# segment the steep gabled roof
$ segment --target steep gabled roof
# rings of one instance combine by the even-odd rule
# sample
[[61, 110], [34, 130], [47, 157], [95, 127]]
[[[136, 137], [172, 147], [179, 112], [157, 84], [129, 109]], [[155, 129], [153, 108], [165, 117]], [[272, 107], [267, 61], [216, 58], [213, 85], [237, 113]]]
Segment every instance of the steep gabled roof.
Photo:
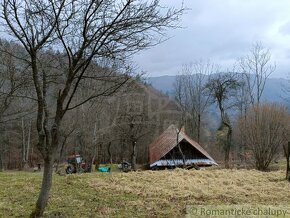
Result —
[[174, 126], [176, 125], [170, 125], [164, 132], [149, 145], [149, 160], [150, 164], [151, 164], [159, 160], [169, 152], [183, 140], [185, 140], [210, 160], [211, 160], [215, 163], [214, 159], [196, 142], [193, 140], [182, 131], [181, 130], [178, 136], [178, 143], [177, 140], [177, 133], [180, 131]]

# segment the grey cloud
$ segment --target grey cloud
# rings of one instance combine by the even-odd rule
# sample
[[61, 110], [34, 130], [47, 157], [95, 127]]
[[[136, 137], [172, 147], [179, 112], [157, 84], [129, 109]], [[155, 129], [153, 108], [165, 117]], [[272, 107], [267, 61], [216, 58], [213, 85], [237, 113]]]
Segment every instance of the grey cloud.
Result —
[[[181, 24], [184, 28], [172, 30], [168, 31], [168, 35], [173, 37], [164, 43], [146, 51], [140, 53], [134, 59], [140, 67], [151, 75], [176, 74], [183, 63], [187, 63], [201, 58], [206, 59], [210, 59], [223, 67], [228, 67], [236, 61], [240, 57], [246, 54], [254, 41], [261, 41], [266, 47], [273, 46], [277, 46], [273, 49], [278, 50], [280, 54], [286, 51], [287, 46], [283, 46], [283, 42], [279, 39], [274, 38], [268, 34], [277, 23], [284, 23], [290, 20], [290, 15], [289, 11], [290, 5], [290, 1], [286, 0], [222, 0], [185, 0], [185, 6], [191, 9], [182, 17]], [[181, 0], [168, 1], [164, 0], [161, 3], [166, 5], [180, 7]], [[279, 31], [290, 33], [290, 25], [288, 22], [286, 26], [281, 27]], [[283, 61], [283, 67], [278, 68], [279, 60], [274, 60], [277, 64], [277, 71], [280, 70], [284, 72], [287, 68]], [[280, 43], [276, 43], [277, 39]]]

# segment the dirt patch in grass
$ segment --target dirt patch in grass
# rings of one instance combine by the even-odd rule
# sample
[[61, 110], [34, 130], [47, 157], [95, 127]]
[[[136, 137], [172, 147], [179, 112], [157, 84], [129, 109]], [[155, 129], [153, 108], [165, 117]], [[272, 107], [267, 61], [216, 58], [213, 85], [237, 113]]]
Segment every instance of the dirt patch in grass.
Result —
[[[238, 170], [204, 169], [199, 171], [176, 169], [178, 170], [148, 171], [124, 173], [97, 173], [70, 175], [63, 177], [56, 175], [54, 177], [54, 182], [49, 204], [46, 211], [46, 216], [71, 217], [172, 217], [179, 217], [185, 215], [185, 209], [187, 205], [243, 205], [241, 204], [270, 206], [281, 205], [288, 205], [290, 197], [290, 183], [284, 180], [285, 175], [284, 171], [266, 172], [261, 172], [254, 170]], [[7, 173], [0, 173], [0, 216], [27, 217], [34, 206], [37, 196], [41, 181], [41, 173], [5, 172]]]

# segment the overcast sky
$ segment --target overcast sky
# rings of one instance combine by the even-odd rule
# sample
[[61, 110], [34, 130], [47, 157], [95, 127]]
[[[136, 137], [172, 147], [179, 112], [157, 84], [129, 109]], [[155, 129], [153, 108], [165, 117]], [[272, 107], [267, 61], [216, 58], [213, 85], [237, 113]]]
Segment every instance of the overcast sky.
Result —
[[[263, 43], [264, 47], [269, 48], [272, 56], [272, 62], [276, 64], [276, 70], [271, 77], [286, 77], [290, 72], [290, 0], [184, 0], [185, 7], [190, 8], [182, 17], [180, 24], [183, 28], [168, 31], [169, 40], [155, 47], [139, 53], [134, 58], [139, 70], [144, 71], [150, 76], [171, 75], [177, 74], [180, 70], [182, 65], [200, 59], [208, 59], [224, 68], [230, 68], [238, 58], [248, 53], [253, 43], [258, 41]], [[162, 0], [162, 5], [180, 7], [182, 0]]]

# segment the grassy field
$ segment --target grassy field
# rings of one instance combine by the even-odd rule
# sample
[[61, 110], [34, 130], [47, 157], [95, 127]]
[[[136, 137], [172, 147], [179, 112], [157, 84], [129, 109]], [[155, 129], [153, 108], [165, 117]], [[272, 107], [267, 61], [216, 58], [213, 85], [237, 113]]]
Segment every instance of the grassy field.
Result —
[[[290, 183], [284, 180], [285, 171], [261, 172], [253, 170], [236, 170], [208, 169], [197, 170], [180, 170], [148, 171], [124, 173], [94, 173], [63, 176], [55, 175], [53, 179], [53, 188], [46, 212], [46, 217], [184, 217], [186, 213], [185, 209], [187, 205], [229, 205], [244, 205], [272, 207], [288, 206], [290, 201]], [[34, 206], [41, 180], [41, 173], [9, 172], [0, 173], [0, 217], [27, 217]], [[286, 217], [290, 217], [290, 211]]]

